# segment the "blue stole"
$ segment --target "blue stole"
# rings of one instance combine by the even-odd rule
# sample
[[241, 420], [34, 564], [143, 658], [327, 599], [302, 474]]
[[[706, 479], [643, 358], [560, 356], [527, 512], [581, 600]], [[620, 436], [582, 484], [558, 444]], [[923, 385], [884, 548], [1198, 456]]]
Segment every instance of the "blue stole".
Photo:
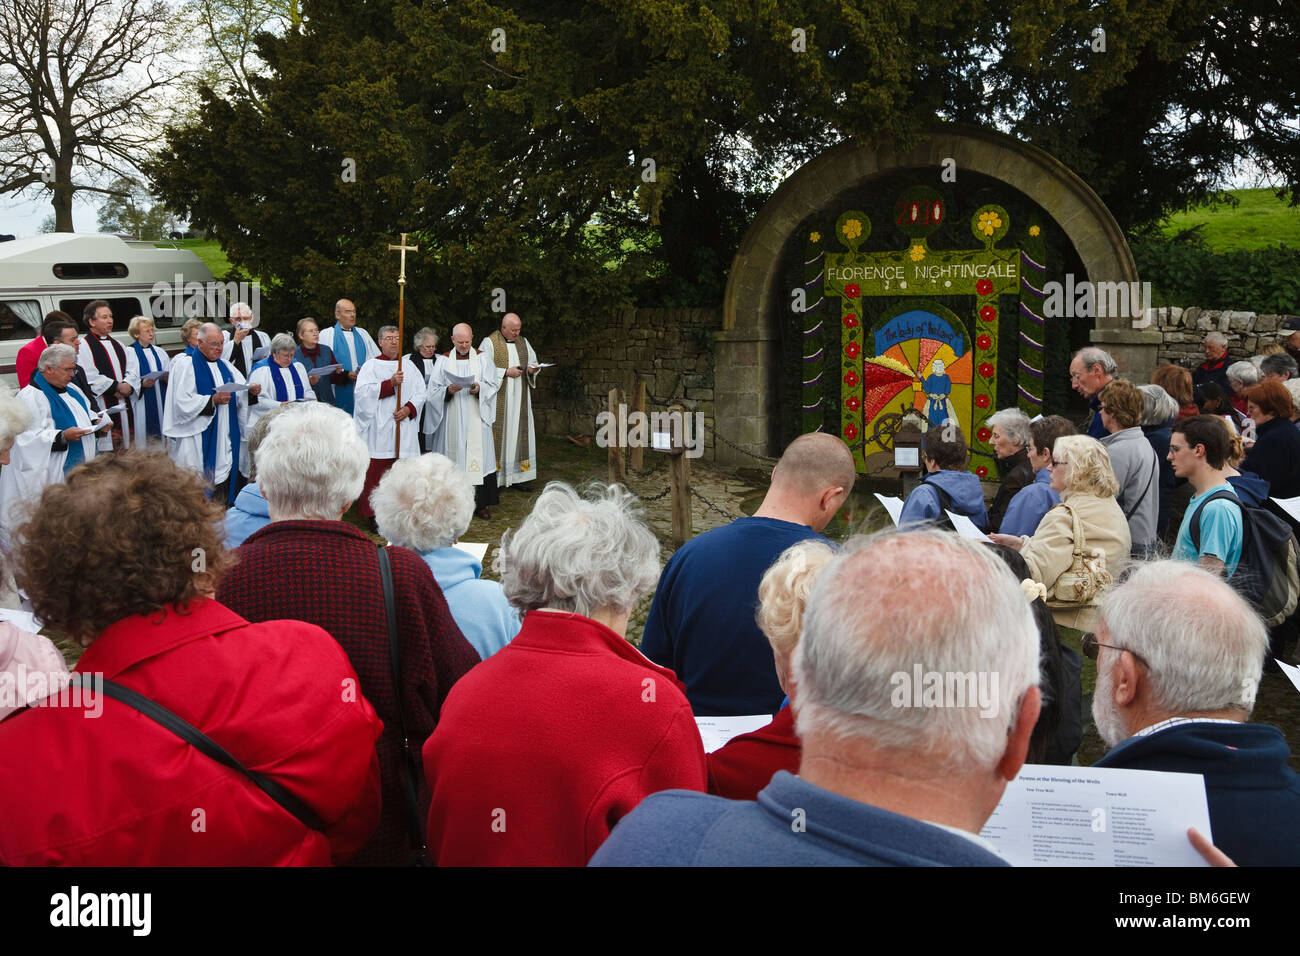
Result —
[[[283, 377], [272, 369], [271, 377], [273, 382], [276, 402], [282, 402], [289, 401], [286, 387], [283, 381]], [[294, 401], [302, 401], [304, 393], [304, 384], [300, 378], [296, 363], [292, 361], [286, 370], [292, 375], [295, 387], [295, 396]]]
[[[336, 361], [341, 365], [342, 369], [350, 372], [359, 370], [361, 363], [356, 356], [365, 350], [355, 326], [347, 332], [336, 324], [332, 350]], [[354, 382], [334, 386], [336, 406], [351, 414], [354, 413]], [[342, 339], [343, 348], [338, 347]]]
[[[160, 420], [158, 410], [158, 402], [154, 400], [154, 396], [147, 393], [141, 386], [142, 399], [146, 405], [146, 436], [162, 437]], [[156, 368], [151, 364], [149, 358], [152, 349], [146, 349], [136, 340], [132, 346], [136, 353], [142, 377], [162, 367], [160, 361]], [[166, 384], [159, 378], [154, 384], [154, 388], [159, 391], [159, 399], [165, 402], [166, 392]]]
[[[39, 388], [49, 401], [53, 420], [56, 427], [60, 432], [68, 428], [80, 427], [72, 411], [63, 400], [59, 392], [45, 380], [40, 371], [32, 373], [31, 384]], [[64, 474], [84, 461], [84, 448], [81, 438], [67, 444], [67, 452], [63, 468]], [[93, 419], [84, 399], [74, 390], [66, 390], [86, 411], [87, 416]]]
[[[235, 500], [240, 449], [240, 435], [236, 404], [238, 396], [231, 394], [231, 400], [225, 407], [229, 413], [229, 431], [232, 455], [230, 475], [228, 481], [228, 503], [233, 506]], [[205, 475], [209, 481], [214, 481], [217, 455], [218, 416], [222, 409], [216, 406], [213, 421], [203, 433], [203, 465]], [[196, 394], [211, 396], [215, 394], [215, 386], [207, 359], [198, 352], [193, 359]], [[225, 361], [218, 360], [223, 383], [233, 382], [233, 374]]]

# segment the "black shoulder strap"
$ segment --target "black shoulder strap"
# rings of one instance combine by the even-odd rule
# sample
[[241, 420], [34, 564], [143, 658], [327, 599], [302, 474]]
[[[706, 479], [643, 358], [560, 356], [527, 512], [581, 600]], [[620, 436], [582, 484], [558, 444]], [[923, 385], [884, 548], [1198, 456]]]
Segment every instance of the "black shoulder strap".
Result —
[[1193, 545], [1199, 553], [1200, 541], [1200, 519], [1203, 509], [1211, 502], [1215, 500], [1229, 500], [1236, 504], [1243, 512], [1243, 520], [1245, 516], [1245, 507], [1235, 493], [1226, 489], [1222, 489], [1213, 493], [1200, 503], [1192, 516], [1189, 528], [1189, 532]]
[[187, 742], [210, 758], [242, 774], [277, 803], [310, 829], [325, 833], [326, 825], [305, 803], [275, 780], [263, 774], [249, 770], [219, 744], [180, 717], [144, 695], [105, 678], [102, 682], [103, 694], [135, 709]]
[[[954, 508], [954, 504], [950, 495], [936, 483], [932, 482], [927, 479], [923, 479], [922, 483], [930, 487], [936, 494], [939, 500], [941, 509], [945, 511], [954, 511], [954, 513], [961, 513]], [[946, 515], [940, 515], [940, 518], [946, 518]]]
[[1153, 484], [1159, 473], [1159, 460], [1157, 459], [1154, 468], [1150, 474], [1147, 485], [1142, 494], [1134, 502], [1131, 509], [1125, 511], [1124, 514], [1126, 521], [1130, 520], [1150, 492]]
[[381, 576], [389, 641], [391, 672], [398, 717], [402, 763], [401, 785], [407, 812], [411, 848], [417, 851], [417, 863], [423, 862], [426, 854], [426, 843], [422, 836], [416, 779], [419, 772], [410, 743], [405, 723], [404, 706], [404, 696], [402, 688], [399, 641], [393, 581], [390, 560], [387, 548], [381, 545], [378, 549], [378, 558]]

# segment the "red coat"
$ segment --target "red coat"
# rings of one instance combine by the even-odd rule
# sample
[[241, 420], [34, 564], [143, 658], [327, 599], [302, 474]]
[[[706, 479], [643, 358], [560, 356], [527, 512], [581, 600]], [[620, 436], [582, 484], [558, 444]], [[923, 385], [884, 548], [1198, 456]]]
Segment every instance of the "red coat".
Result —
[[22, 347], [17, 354], [15, 364], [19, 388], [23, 388], [30, 384], [31, 377], [35, 371], [40, 355], [49, 345], [39, 333], [35, 338]]
[[382, 725], [365, 697], [345, 692], [357, 679], [341, 647], [320, 628], [296, 621], [250, 624], [214, 600], [199, 599], [183, 614], [173, 606], [155, 615], [127, 617], [106, 629], [81, 657], [77, 673], [98, 673], [155, 700], [213, 738], [247, 767], [277, 779], [314, 810], [327, 826], [327, 834], [311, 830], [240, 774], [220, 764], [130, 706], [97, 695], [81, 707], [40, 707], [21, 712], [0, 724], [0, 860], [6, 865], [324, 865], [345, 860], [363, 845], [378, 824], [380, 809], [379, 770], [374, 747]]
[[533, 611], [512, 643], [474, 668], [451, 690], [437, 728], [424, 746], [424, 765], [432, 794], [428, 826], [430, 853], [440, 865], [585, 865], [616, 823], [648, 795], [664, 789], [705, 790], [706, 772], [701, 739], [681, 684], [670, 670], [654, 665], [611, 629], [580, 615]]
[[801, 754], [801, 743], [795, 732], [793, 710], [787, 705], [776, 714], [770, 724], [758, 730], [735, 737], [724, 746], [708, 755], [708, 792], [725, 798], [751, 801], [756, 799], [758, 791], [767, 787], [776, 771], [784, 770], [797, 775]]

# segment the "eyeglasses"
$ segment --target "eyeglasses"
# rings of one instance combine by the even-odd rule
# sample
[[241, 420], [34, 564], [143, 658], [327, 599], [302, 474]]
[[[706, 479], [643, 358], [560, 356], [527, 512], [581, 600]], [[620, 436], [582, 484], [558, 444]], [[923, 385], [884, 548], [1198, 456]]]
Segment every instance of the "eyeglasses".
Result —
[[1052, 458], [1049, 463], [1049, 467], [1064, 467], [1068, 466], [1068, 460], [1060, 460]]
[[1150, 669], [1148, 662], [1138, 654], [1130, 650], [1113, 645], [1103, 644], [1098, 641], [1094, 633], [1088, 632], [1082, 636], [1082, 650], [1085, 656], [1094, 661], [1098, 658], [1098, 648], [1105, 647], [1128, 652], [1142, 665]]

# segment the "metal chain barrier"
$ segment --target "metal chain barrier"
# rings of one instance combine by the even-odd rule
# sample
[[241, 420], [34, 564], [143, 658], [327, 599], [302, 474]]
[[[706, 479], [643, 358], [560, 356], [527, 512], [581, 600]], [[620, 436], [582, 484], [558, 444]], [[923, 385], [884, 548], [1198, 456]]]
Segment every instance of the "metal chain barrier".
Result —
[[741, 515], [729, 513], [723, 510], [700, 493], [692, 486], [687, 486], [691, 495], [699, 500], [709, 509], [713, 511], [725, 519], [729, 522], [741, 517]]

